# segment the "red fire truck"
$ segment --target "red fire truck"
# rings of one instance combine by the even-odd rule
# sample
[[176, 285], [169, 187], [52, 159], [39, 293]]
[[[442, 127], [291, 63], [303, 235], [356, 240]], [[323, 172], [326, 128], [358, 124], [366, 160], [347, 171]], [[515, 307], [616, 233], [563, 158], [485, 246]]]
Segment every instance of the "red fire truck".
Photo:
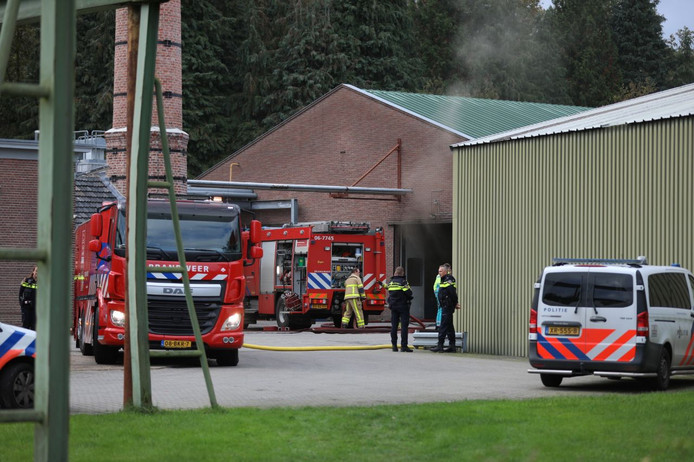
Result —
[[[239, 349], [243, 344], [243, 301], [245, 292], [244, 263], [248, 264], [262, 255], [261, 247], [252, 245], [258, 241], [261, 230], [260, 222], [253, 220], [249, 231], [242, 231], [240, 224], [240, 209], [237, 205], [200, 201], [181, 201], [177, 203], [181, 235], [195, 309], [208, 356], [216, 359], [218, 365], [237, 366]], [[84, 355], [94, 355], [96, 363], [114, 363], [124, 342], [126, 259], [126, 218], [124, 204], [114, 202], [103, 206], [88, 221], [77, 228], [75, 238], [73, 335], [76, 345]], [[187, 307], [181, 274], [170, 272], [147, 272], [147, 301], [150, 349], [195, 349], [195, 338]], [[149, 200], [147, 210], [147, 266], [179, 267], [169, 201]]]
[[263, 228], [261, 235], [263, 257], [250, 266], [246, 267], [247, 290], [245, 314], [247, 325], [255, 323], [257, 319], [275, 319], [280, 328], [308, 328], [315, 319], [332, 318], [335, 327], [340, 327], [344, 301], [344, 283], [354, 267], [360, 267], [366, 298], [363, 305], [365, 321], [371, 315], [379, 315], [384, 309], [386, 294], [379, 283], [385, 282], [386, 263], [384, 234], [381, 227], [371, 231], [369, 223], [339, 222], [331, 221], [289, 225], [279, 228]]

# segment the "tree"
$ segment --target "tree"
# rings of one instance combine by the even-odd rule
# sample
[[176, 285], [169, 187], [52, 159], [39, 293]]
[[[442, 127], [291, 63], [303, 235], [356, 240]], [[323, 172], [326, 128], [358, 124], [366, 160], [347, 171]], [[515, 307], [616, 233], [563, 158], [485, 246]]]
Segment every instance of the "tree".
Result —
[[459, 21], [462, 16], [462, 4], [457, 0], [421, 0], [410, 3], [410, 14], [412, 18], [415, 50], [415, 55], [419, 56], [423, 64], [423, 76], [424, 81], [421, 89], [425, 92], [439, 94], [444, 93], [451, 84], [457, 81], [462, 71], [460, 61], [456, 59], [455, 40]]
[[666, 83], [668, 88], [684, 85], [694, 82], [694, 32], [685, 26], [674, 35], [670, 37], [667, 43], [670, 51], [668, 55], [667, 65], [668, 71], [666, 78]]
[[199, 174], [205, 167], [228, 154], [234, 131], [233, 120], [226, 108], [228, 100], [224, 90], [230, 87], [231, 76], [228, 67], [221, 61], [224, 54], [223, 45], [229, 40], [230, 32], [234, 29], [233, 19], [223, 16], [211, 1], [204, 0], [186, 3], [183, 10], [182, 33], [183, 46], [182, 61], [183, 89], [183, 116], [184, 128], [189, 135], [188, 150], [188, 168], [190, 177]]
[[[38, 25], [31, 24], [17, 27], [10, 52], [4, 81], [20, 83], [39, 83], [40, 42]], [[38, 129], [38, 99], [31, 97], [19, 97], [14, 95], [0, 94], [0, 137], [5, 138], [33, 139], [34, 131]]]
[[456, 59], [460, 62], [459, 90], [454, 92], [478, 97], [510, 100], [567, 102], [568, 98], [563, 87], [555, 82], [561, 82], [562, 65], [552, 52], [552, 40], [542, 41], [548, 39], [543, 29], [545, 13], [539, 8], [538, 0], [500, 0], [493, 2], [482, 2], [467, 0], [463, 5]]
[[115, 28], [115, 11], [111, 10], [87, 15], [78, 15], [76, 25], [75, 86], [74, 110], [75, 126], [76, 130], [106, 130], [112, 126], [113, 104], [113, 79]]
[[[622, 99], [652, 92], [664, 88], [666, 45], [662, 38], [662, 23], [665, 19], [658, 14], [656, 7], [660, 0], [618, 0], [613, 9], [611, 20], [611, 34], [617, 48], [617, 65], [621, 73], [622, 81]], [[632, 91], [625, 92], [625, 88]]]
[[410, 52], [414, 49], [413, 24], [409, 16], [408, 0], [353, 0], [351, 1], [333, 1], [334, 27], [340, 34], [340, 50], [347, 55], [348, 65], [344, 78], [346, 82], [365, 88], [375, 88], [386, 90], [417, 91], [422, 85], [423, 66], [420, 59]]
[[584, 106], [599, 106], [611, 103], [621, 84], [621, 77], [617, 63], [617, 51], [611, 36], [609, 18], [615, 0], [554, 0], [554, 7], [548, 11], [553, 15], [553, 34], [556, 38], [561, 49], [568, 83], [568, 91], [573, 104]]

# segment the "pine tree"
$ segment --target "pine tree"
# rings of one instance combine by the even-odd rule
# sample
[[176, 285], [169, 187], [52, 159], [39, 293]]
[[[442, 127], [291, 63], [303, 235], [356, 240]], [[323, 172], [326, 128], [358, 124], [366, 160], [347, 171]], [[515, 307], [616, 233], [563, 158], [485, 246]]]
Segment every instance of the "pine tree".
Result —
[[[14, 35], [7, 65], [7, 70], [3, 81], [21, 83], [39, 83], [40, 33], [38, 25], [29, 24], [17, 27]], [[22, 97], [0, 93], [0, 138], [34, 139], [34, 131], [38, 129], [38, 99], [31, 97]]]
[[553, 34], [556, 38], [561, 51], [568, 83], [568, 92], [573, 104], [583, 106], [599, 106], [612, 103], [621, 86], [621, 77], [617, 59], [617, 52], [610, 29], [610, 16], [615, 0], [554, 0], [554, 7], [548, 11], [552, 16]]
[[194, 2], [188, 2], [182, 5], [182, 29], [183, 51], [182, 55], [183, 95], [183, 121], [185, 131], [189, 134], [188, 151], [188, 167], [190, 177], [199, 174], [205, 167], [230, 154], [229, 150], [234, 130], [232, 118], [226, 109], [228, 98], [224, 91], [229, 89], [230, 72], [222, 60], [224, 53], [223, 47], [233, 29], [233, 20], [222, 15], [212, 2], [204, 0]]
[[92, 14], [78, 16], [76, 25], [75, 86], [74, 114], [76, 130], [106, 130], [112, 127], [113, 101], [113, 79], [115, 28], [115, 11], [111, 10]]
[[667, 59], [667, 64], [668, 72], [666, 78], [666, 83], [668, 88], [689, 84], [694, 82], [694, 32], [685, 26], [669, 38], [667, 43], [669, 48]]
[[333, 5], [335, 30], [339, 32], [341, 39], [341, 49], [347, 56], [349, 66], [346, 71], [346, 82], [364, 88], [375, 88], [385, 90], [417, 91], [422, 85], [423, 64], [420, 59], [411, 53], [414, 48], [413, 31], [413, 24], [408, 13], [409, 9], [407, 0], [352, 0], [350, 1], [334, 1]]
[[664, 87], [665, 67], [664, 57], [667, 51], [665, 43], [662, 38], [662, 23], [664, 18], [657, 13], [658, 0], [618, 0], [612, 12], [611, 25], [612, 37], [616, 45], [618, 54], [617, 62], [622, 78], [622, 94], [620, 99], [646, 94]]

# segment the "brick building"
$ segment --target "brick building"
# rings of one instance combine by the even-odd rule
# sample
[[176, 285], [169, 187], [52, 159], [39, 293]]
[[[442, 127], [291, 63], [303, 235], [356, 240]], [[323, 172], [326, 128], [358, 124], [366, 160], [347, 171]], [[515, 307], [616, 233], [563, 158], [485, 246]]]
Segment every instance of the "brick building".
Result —
[[[298, 222], [329, 220], [367, 221], [374, 227], [382, 227], [386, 231], [388, 274], [396, 265], [404, 266], [415, 296], [412, 311], [413, 316], [429, 318], [435, 315], [432, 288], [439, 264], [452, 261], [452, 144], [582, 111], [577, 107], [367, 90], [348, 85], [340, 85], [287, 120], [202, 174], [197, 180], [242, 183], [265, 183], [283, 185], [271, 190], [255, 189], [259, 199], [249, 205], [257, 218], [267, 225], [290, 223], [295, 216]], [[412, 190], [403, 196], [351, 194], [346, 195], [292, 190], [284, 185], [323, 185], [402, 189]], [[290, 199], [297, 205], [296, 210], [282, 208]]]

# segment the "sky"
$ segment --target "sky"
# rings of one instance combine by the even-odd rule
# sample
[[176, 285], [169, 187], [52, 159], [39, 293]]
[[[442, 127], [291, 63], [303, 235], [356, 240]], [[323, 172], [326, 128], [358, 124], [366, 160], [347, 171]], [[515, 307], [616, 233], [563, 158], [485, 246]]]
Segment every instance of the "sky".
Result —
[[[668, 38], [686, 25], [690, 30], [694, 30], [694, 0], [660, 0], [657, 9], [660, 15], [665, 17], [663, 24], [663, 35], [666, 40]], [[552, 5], [552, 0], [541, 0], [540, 3], [545, 8]]]

